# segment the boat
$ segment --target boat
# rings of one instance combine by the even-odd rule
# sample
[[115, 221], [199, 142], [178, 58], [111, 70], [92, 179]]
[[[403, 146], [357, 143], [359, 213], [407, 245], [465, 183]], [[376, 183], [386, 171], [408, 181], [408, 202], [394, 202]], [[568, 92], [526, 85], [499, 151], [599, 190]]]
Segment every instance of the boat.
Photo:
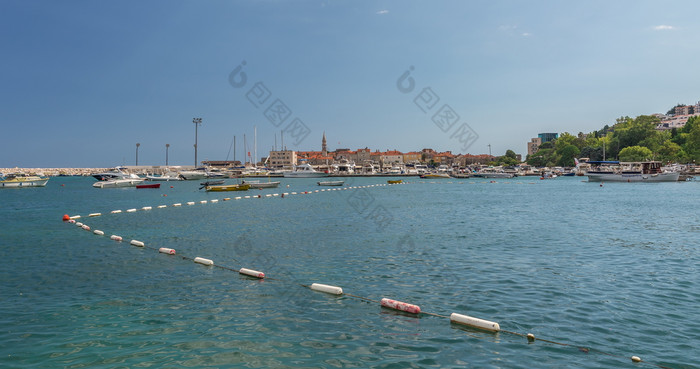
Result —
[[399, 179], [400, 180], [387, 180], [387, 183], [390, 184], [399, 184], [403, 183], [403, 181]]
[[117, 179], [102, 181], [98, 181], [93, 183], [93, 187], [98, 188], [111, 188], [134, 187], [141, 184], [146, 180], [141, 178], [128, 178], [124, 179]]
[[284, 172], [284, 178], [308, 178], [323, 177], [327, 177], [328, 173], [316, 171], [310, 164], [306, 163], [295, 167], [297, 168], [293, 171]]
[[221, 185], [225, 183], [225, 180], [221, 179], [217, 180], [209, 180], [204, 182], [200, 182], [200, 185], [205, 186], [217, 185]]
[[185, 180], [198, 180], [202, 179], [209, 178], [223, 177], [223, 174], [214, 173], [210, 171], [203, 167], [200, 167], [193, 170], [180, 171], [179, 176]]
[[0, 187], [5, 188], [35, 187], [45, 187], [50, 178], [36, 175], [27, 174], [23, 173], [10, 173], [5, 176], [1, 177], [0, 182]]
[[320, 186], [343, 186], [345, 181], [339, 180], [336, 181], [321, 181], [316, 183]]
[[232, 184], [230, 185], [218, 185], [206, 186], [205, 189], [208, 192], [214, 192], [235, 191], [246, 191], [250, 189], [250, 185], [244, 184]]
[[148, 175], [147, 174], [146, 179], [150, 181], [179, 181], [184, 180], [180, 175], [179, 173], [173, 171], [169, 171], [161, 175]]
[[245, 180], [241, 182], [244, 184], [250, 185], [251, 188], [256, 188], [260, 189], [265, 188], [276, 188], [280, 185], [280, 181], [275, 181], [261, 182], [258, 180]]
[[125, 167], [115, 167], [108, 171], [100, 173], [94, 174], [92, 175], [96, 180], [101, 181], [105, 181], [119, 179], [135, 179], [140, 178], [136, 175], [128, 172]]
[[495, 168], [491, 167], [489, 168], [484, 168], [477, 173], [473, 175], [473, 177], [488, 178], [513, 178], [515, 173], [506, 172], [501, 168]]
[[677, 182], [680, 176], [680, 172], [676, 171], [662, 171], [662, 163], [657, 161], [635, 162], [603, 161], [590, 161], [587, 163], [593, 166], [584, 174], [588, 177], [588, 182]]
[[160, 188], [161, 183], [156, 183], [152, 184], [144, 184], [136, 185], [137, 190], [138, 189], [149, 188]]
[[451, 178], [449, 174], [445, 173], [425, 173], [420, 176], [420, 178], [428, 179], [431, 178]]

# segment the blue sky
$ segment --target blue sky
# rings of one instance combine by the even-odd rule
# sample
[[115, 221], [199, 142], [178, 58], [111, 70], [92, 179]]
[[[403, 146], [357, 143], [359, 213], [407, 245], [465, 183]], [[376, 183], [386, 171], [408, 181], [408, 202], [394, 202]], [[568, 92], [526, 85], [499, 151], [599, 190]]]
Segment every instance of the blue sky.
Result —
[[[3, 121], [0, 167], [101, 167], [135, 164], [136, 143], [140, 143], [139, 165], [165, 165], [165, 145], [169, 143], [169, 164], [194, 165], [195, 116], [204, 120], [198, 131], [198, 160], [232, 160], [231, 143], [236, 135], [236, 160], [244, 159], [243, 136], [252, 152], [254, 126], [257, 130], [257, 157], [265, 156], [283, 132], [286, 147], [295, 150], [320, 150], [321, 136], [325, 130], [330, 151], [338, 148], [411, 151], [429, 147], [439, 151], [478, 154], [502, 155], [508, 148], [525, 155], [527, 141], [541, 132], [588, 132], [613, 123], [616, 117], [665, 112], [677, 103], [695, 104], [700, 98], [700, 75], [697, 71], [700, 49], [699, 3], [692, 1], [167, 1], [4, 1], [0, 1], [0, 97]], [[410, 71], [401, 86], [398, 78]]]

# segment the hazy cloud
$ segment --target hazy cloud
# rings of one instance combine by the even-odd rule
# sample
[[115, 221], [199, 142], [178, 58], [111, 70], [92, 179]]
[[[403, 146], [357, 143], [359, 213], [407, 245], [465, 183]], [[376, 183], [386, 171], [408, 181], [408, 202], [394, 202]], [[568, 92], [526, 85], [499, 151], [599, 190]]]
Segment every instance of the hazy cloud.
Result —
[[671, 30], [675, 29], [675, 27], [668, 25], [656, 25], [658, 26], [654, 26], [654, 30]]
[[381, 15], [388, 14], [389, 12], [389, 11], [385, 9], [386, 10], [381, 10], [376, 12], [377, 15]]

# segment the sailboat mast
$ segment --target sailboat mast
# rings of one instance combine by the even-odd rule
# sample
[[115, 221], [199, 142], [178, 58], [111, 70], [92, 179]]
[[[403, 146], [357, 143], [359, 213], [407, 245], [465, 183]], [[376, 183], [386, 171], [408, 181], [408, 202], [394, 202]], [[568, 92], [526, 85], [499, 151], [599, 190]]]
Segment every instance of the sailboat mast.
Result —
[[257, 166], [257, 128], [258, 127], [254, 126], [254, 142], [253, 157], [254, 161], [252, 165]]

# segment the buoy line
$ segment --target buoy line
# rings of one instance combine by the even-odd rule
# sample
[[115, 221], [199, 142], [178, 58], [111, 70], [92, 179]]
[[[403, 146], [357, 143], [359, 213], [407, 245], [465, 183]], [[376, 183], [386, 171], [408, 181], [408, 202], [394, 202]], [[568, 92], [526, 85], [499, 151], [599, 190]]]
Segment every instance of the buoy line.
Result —
[[[673, 369], [660, 364], [645, 361], [635, 355], [630, 357], [618, 355], [587, 347], [540, 338], [531, 333], [524, 334], [518, 332], [501, 329], [499, 323], [453, 312], [450, 316], [424, 311], [417, 305], [386, 298], [379, 300], [345, 292], [341, 287], [315, 283], [308, 285], [296, 282], [291, 282], [285, 279], [266, 276], [263, 272], [242, 267], [238, 269], [222, 265], [215, 264], [213, 260], [200, 257], [191, 257], [177, 254], [182, 260], [189, 260], [202, 265], [239, 273], [248, 277], [253, 278], [292, 283], [311, 290], [341, 296], [345, 296], [366, 302], [378, 304], [382, 307], [411, 314], [417, 317], [424, 315], [447, 319], [451, 322], [482, 331], [488, 331], [496, 334], [500, 332], [520, 337], [526, 338], [529, 345], [537, 341], [560, 346], [576, 348], [579, 352], [590, 353], [596, 353], [620, 359], [628, 359], [635, 363], [643, 363], [663, 369]], [[176, 250], [163, 247], [158, 248], [150, 246], [142, 241], [132, 239], [129, 244], [138, 247], [150, 249], [169, 255], [176, 255]], [[74, 224], [82, 230], [92, 231], [88, 225], [78, 222], [73, 217], [63, 216], [63, 221], [69, 224]], [[111, 235], [110, 239], [120, 243], [124, 240], [123, 236]], [[105, 235], [104, 231], [95, 230], [90, 233], [100, 236]], [[232, 257], [234, 261], [241, 262]]]
[[[383, 183], [361, 186], [351, 186], [340, 188], [315, 190], [295, 192], [290, 192], [267, 194], [263, 196], [259, 194], [255, 195], [238, 196], [233, 199], [236, 200], [247, 199], [278, 198], [285, 198], [294, 195], [303, 195], [352, 189], [356, 189], [374, 187], [378, 187], [393, 186], [412, 183], [413, 182], [404, 182], [400, 183], [392, 184]], [[168, 205], [161, 204], [154, 207], [152, 206], [144, 206], [140, 208], [131, 208], [124, 211], [120, 209], [116, 209], [109, 212], [106, 214], [112, 214], [133, 213], [141, 211], [148, 211], [154, 209], [162, 209], [170, 207], [182, 207], [183, 203], [188, 206], [192, 206], [198, 204], [202, 204], [202, 205], [211, 203], [215, 204], [220, 202], [217, 198], [210, 200], [206, 200], [179, 202]], [[76, 220], [83, 217], [80, 215], [74, 215], [70, 216], [66, 214], [63, 217], [64, 222], [70, 219]], [[88, 217], [98, 217], [105, 216], [99, 212], [98, 212], [88, 214]], [[222, 201], [229, 201], [232, 199], [227, 197], [222, 199]]]

